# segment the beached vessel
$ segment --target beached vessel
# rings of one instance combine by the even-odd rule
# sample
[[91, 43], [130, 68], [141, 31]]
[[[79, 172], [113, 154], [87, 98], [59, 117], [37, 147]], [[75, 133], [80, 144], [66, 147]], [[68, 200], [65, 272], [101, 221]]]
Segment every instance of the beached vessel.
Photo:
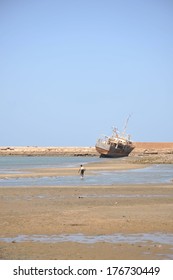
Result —
[[117, 128], [113, 128], [113, 132], [111, 136], [106, 136], [103, 138], [97, 140], [95, 147], [97, 151], [100, 155], [102, 157], [109, 157], [113, 158], [120, 157], [128, 156], [133, 149], [135, 148], [133, 143], [130, 139], [130, 135], [127, 135], [126, 133], [126, 129], [129, 118], [128, 116], [123, 132], [121, 133], [118, 132]]

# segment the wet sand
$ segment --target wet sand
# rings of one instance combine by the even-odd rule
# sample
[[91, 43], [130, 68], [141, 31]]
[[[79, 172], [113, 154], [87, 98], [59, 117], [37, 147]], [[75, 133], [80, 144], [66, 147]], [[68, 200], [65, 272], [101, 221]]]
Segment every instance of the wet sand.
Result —
[[[96, 259], [173, 259], [173, 245], [149, 241], [145, 242], [139, 242], [128, 243], [121, 242], [115, 243], [103, 242], [89, 243], [67, 242], [61, 242], [53, 243], [33, 242], [29, 241], [21, 242], [16, 241], [15, 237], [23, 235], [30, 236], [42, 236], [79, 234], [83, 234], [87, 236], [95, 236], [117, 234], [132, 234], [155, 233], [173, 234], [173, 184], [158, 185], [127, 185], [121, 186], [117, 185], [107, 186], [84, 186], [24, 187], [0, 187], [0, 203], [1, 207], [0, 226], [0, 237], [13, 237], [14, 241], [6, 242], [0, 241], [0, 259]], [[104, 161], [101, 163], [93, 163], [86, 166], [87, 172], [91, 172], [99, 170], [108, 170], [138, 168], [145, 166], [138, 163], [134, 163], [128, 160], [121, 161]], [[62, 175], [77, 175], [77, 168], [61, 168], [63, 169], [30, 170], [29, 176], [45, 176]], [[22, 173], [17, 176], [27, 176], [29, 173]]]

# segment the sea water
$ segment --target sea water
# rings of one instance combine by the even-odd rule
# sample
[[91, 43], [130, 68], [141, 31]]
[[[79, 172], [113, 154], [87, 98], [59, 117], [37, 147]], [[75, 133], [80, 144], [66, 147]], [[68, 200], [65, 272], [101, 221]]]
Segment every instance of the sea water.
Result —
[[12, 156], [1, 156], [0, 159], [0, 173], [8, 173], [12, 171], [12, 170], [16, 172], [17, 171], [24, 169], [33, 168], [53, 168], [62, 167], [60, 168], [67, 167], [76, 167], [80, 165], [80, 164], [84, 164], [94, 162], [100, 161], [100, 158], [93, 157], [73, 156], [66, 157], [64, 156]]
[[[94, 162], [99, 162], [105, 160], [95, 157], [52, 157], [42, 156], [40, 157], [14, 156], [11, 157], [0, 157], [0, 174], [16, 174], [15, 178], [7, 178], [0, 179], [0, 187], [11, 186], [59, 186], [63, 185], [68, 186], [76, 186], [87, 185], [91, 186], [98, 185], [130, 184], [141, 184], [170, 183], [173, 179], [173, 164], [166, 164], [152, 165], [148, 167], [137, 169], [127, 170], [105, 171], [94, 171], [87, 175], [87, 167], [86, 170], [85, 176], [82, 180], [78, 173], [79, 165]], [[17, 176], [19, 173], [26, 172], [25, 170], [32, 168], [59, 168], [62, 167], [76, 167], [76, 175], [72, 176], [58, 176], [48, 177], [44, 176], [39, 178], [20, 178]], [[117, 164], [117, 159], [115, 159], [115, 163]], [[120, 161], [124, 159], [118, 159]]]

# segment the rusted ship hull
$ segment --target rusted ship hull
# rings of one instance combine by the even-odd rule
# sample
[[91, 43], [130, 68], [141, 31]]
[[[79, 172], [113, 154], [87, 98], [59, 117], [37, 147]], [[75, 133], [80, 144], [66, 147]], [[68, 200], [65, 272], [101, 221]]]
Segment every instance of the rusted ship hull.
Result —
[[110, 137], [106, 136], [103, 138], [97, 140], [95, 147], [97, 151], [100, 155], [102, 157], [109, 157], [113, 158], [122, 157], [128, 156], [134, 148], [134, 146], [131, 140], [130, 139], [130, 135], [127, 135], [126, 133], [126, 129], [128, 121], [130, 116], [129, 116], [126, 122], [123, 132], [121, 133], [116, 129], [118, 128], [113, 128], [113, 132], [111, 136]]
[[100, 144], [96, 144], [95, 148], [100, 155], [100, 157], [104, 157], [115, 158], [128, 156], [134, 148], [134, 146], [133, 145], [119, 146], [118, 147], [114, 144], [106, 145], [108, 144], [98, 143]]

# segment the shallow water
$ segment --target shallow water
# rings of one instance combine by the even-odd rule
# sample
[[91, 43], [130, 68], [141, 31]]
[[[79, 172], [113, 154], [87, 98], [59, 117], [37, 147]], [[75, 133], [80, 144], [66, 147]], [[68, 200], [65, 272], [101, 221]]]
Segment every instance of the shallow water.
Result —
[[152, 165], [148, 167], [139, 169], [116, 171], [102, 171], [94, 172], [90, 175], [87, 174], [87, 169], [85, 177], [82, 180], [77, 173], [76, 176], [56, 176], [52, 177], [30, 178], [17, 178], [17, 173], [22, 172], [22, 170], [30, 168], [43, 168], [74, 167], [78, 168], [80, 164], [103, 161], [103, 159], [92, 157], [0, 157], [0, 174], [16, 173], [16, 178], [0, 179], [0, 187], [9, 186], [59, 186], [64, 185], [68, 186], [97, 185], [129, 184], [141, 184], [170, 183], [173, 178], [173, 164], [166, 164]]
[[[10, 243], [31, 242], [38, 243], [36, 242], [43, 243], [53, 243], [68, 242], [72, 242], [88, 244], [94, 244], [98, 242], [103, 242], [116, 244], [120, 244], [124, 243], [133, 244], [141, 243], [145, 246], [147, 246], [149, 242], [150, 244], [151, 242], [151, 246], [160, 248], [161, 249], [163, 245], [168, 245], [173, 246], [173, 234], [168, 234], [157, 232], [155, 233], [130, 234], [122, 234], [120, 233], [108, 235], [94, 235], [90, 236], [79, 233], [77, 234], [71, 234], [49, 235], [20, 235], [13, 237], [0, 237], [0, 242]], [[164, 254], [160, 253], [161, 254], [157, 254], [167, 259], [172, 260], [173, 260], [173, 254]], [[150, 252], [148, 251], [142, 253], [146, 254], [150, 254]]]
[[52, 243], [67, 242], [88, 243], [88, 244], [100, 242], [117, 243], [127, 243], [132, 244], [144, 242], [144, 243], [149, 242], [150, 242], [169, 245], [173, 245], [173, 234], [155, 233], [130, 234], [121, 234], [121, 233], [109, 235], [94, 235], [90, 236], [82, 234], [78, 233], [80, 234], [71, 234], [49, 235], [19, 235], [15, 237], [0, 237], [0, 242], [5, 242], [9, 243], [14, 242], [31, 242]]
[[12, 171], [16, 172], [21, 171], [24, 169], [37, 168], [48, 168], [69, 167], [76, 167], [80, 165], [80, 164], [84, 164], [92, 162], [97, 162], [101, 161], [101, 159], [96, 157], [83, 157], [79, 156], [77, 157], [71, 156], [67, 157], [53, 156], [1, 156], [0, 159], [0, 172], [1, 174], [6, 173], [11, 173]]

